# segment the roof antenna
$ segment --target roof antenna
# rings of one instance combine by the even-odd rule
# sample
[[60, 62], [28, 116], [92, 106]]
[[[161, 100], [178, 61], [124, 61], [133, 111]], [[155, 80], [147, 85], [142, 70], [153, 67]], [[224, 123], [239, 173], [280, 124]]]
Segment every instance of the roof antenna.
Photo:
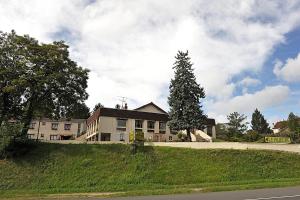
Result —
[[128, 108], [127, 104], [126, 99], [129, 99], [126, 97], [118, 96], [120, 101], [121, 101], [121, 109], [128, 109]]

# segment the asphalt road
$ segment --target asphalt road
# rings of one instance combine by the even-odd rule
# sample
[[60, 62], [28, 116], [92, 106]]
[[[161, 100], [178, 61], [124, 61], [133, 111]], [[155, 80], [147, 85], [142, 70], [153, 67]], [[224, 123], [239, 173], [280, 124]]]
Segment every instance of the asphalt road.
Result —
[[107, 198], [110, 200], [274, 200], [300, 200], [300, 187], [291, 187], [287, 188], [266, 189], [252, 190], [239, 191], [227, 192], [202, 193], [187, 194], [173, 195], [149, 196], [130, 197], [112, 198]]

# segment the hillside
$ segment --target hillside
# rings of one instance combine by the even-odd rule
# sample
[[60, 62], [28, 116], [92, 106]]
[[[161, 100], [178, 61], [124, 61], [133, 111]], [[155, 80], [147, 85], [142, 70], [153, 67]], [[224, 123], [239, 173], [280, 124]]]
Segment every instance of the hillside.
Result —
[[263, 151], [215, 150], [202, 150], [159, 147], [147, 147], [135, 155], [131, 155], [129, 145], [115, 145], [56, 144], [40, 144], [24, 156], [10, 160], [0, 160], [0, 196], [13, 196], [19, 194], [28, 194], [88, 192], [140, 191], [138, 190], [149, 191], [157, 189], [164, 190], [182, 190], [190, 188], [203, 188], [215, 190], [220, 189], [232, 189], [237, 186], [242, 188], [300, 184], [300, 155], [278, 152]]

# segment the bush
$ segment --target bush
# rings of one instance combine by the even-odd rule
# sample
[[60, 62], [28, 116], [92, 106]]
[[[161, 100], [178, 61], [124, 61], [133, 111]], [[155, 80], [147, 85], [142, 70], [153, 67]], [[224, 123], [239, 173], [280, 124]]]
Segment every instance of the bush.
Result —
[[27, 140], [27, 139], [21, 136], [22, 124], [18, 123], [12, 123], [4, 122], [0, 127], [0, 158], [6, 158], [8, 154], [9, 150], [12, 150], [14, 146], [15, 143], [20, 142]]
[[260, 140], [262, 137], [258, 132], [253, 130], [249, 130], [244, 136], [245, 140], [249, 142], [254, 142]]
[[188, 141], [187, 135], [185, 133], [184, 135], [182, 131], [181, 131], [179, 132], [178, 132], [177, 136], [178, 140], [184, 142], [184, 141]]

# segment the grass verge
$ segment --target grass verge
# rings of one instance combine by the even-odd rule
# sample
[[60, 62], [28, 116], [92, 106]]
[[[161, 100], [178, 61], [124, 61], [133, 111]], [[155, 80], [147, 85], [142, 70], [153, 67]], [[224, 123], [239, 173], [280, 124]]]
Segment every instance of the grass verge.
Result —
[[23, 198], [35, 196], [48, 198], [52, 195], [64, 194], [75, 195], [79, 193], [83, 195], [114, 196], [160, 194], [217, 191], [300, 185], [300, 155], [291, 153], [253, 150], [203, 150], [161, 147], [145, 147], [139, 150], [137, 154], [132, 155], [128, 145], [113, 144], [99, 145], [71, 144], [64, 145], [60, 144], [42, 144], [38, 145], [24, 156], [0, 161], [0, 198]]

